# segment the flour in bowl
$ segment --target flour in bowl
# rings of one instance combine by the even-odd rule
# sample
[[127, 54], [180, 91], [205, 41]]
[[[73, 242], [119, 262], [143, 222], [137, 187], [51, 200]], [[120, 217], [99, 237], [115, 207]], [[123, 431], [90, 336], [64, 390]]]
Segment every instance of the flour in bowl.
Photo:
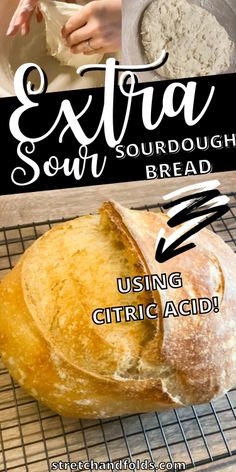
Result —
[[184, 77], [202, 76], [226, 72], [230, 65], [231, 56], [234, 49], [234, 45], [224, 27], [220, 25], [215, 16], [203, 8], [193, 4], [189, 4], [186, 0], [154, 0], [147, 8], [144, 13], [141, 24], [141, 36], [144, 49], [148, 62], [152, 63], [159, 57], [162, 50], [165, 49], [169, 54], [168, 60], [164, 66], [157, 70], [157, 74], [164, 78], [172, 79]]

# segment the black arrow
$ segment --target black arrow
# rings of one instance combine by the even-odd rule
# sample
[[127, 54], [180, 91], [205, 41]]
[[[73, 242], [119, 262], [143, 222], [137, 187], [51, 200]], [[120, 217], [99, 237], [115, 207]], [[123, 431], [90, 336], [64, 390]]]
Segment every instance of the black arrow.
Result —
[[[221, 205], [215, 208], [215, 213], [209, 217], [204, 218], [204, 220], [196, 225], [174, 241], [174, 242], [165, 248], [166, 243], [168, 243], [168, 238], [166, 239], [162, 237], [159, 241], [156, 248], [155, 258], [157, 262], [162, 263], [174, 257], [197, 246], [193, 243], [190, 243], [184, 246], [178, 247], [185, 241], [205, 227], [209, 224], [216, 220], [230, 210], [227, 205]], [[172, 220], [169, 220], [168, 224], [170, 227], [169, 222]]]

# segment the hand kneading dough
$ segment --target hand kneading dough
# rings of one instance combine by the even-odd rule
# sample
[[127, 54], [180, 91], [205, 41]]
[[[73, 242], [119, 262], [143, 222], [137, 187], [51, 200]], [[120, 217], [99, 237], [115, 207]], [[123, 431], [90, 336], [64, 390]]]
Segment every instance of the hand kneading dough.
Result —
[[69, 48], [65, 46], [61, 34], [61, 29], [71, 16], [80, 11], [83, 7], [77, 4], [67, 3], [56, 1], [47, 0], [39, 2], [40, 9], [45, 21], [47, 46], [49, 54], [54, 57], [62, 64], [77, 68], [83, 65], [95, 63], [99, 63], [102, 59], [104, 55], [96, 54], [87, 56], [83, 54], [75, 54], [71, 53]]
[[[236, 257], [231, 249], [214, 233], [204, 229], [195, 238], [196, 248], [159, 265], [154, 259], [156, 239], [159, 230], [165, 227], [169, 236], [172, 230], [166, 226], [167, 217], [160, 213], [129, 210], [114, 202], [105, 202], [100, 211], [100, 215], [85, 216], [60, 224], [46, 233], [27, 250], [16, 266], [0, 283], [0, 351], [3, 361], [16, 381], [33, 396], [60, 414], [69, 416], [95, 418], [158, 410], [205, 402], [222, 394], [236, 383], [236, 292], [235, 287]], [[180, 272], [183, 280], [182, 288], [121, 294], [117, 289], [117, 277], [131, 276]], [[93, 323], [91, 315], [96, 308], [146, 305], [153, 303], [158, 305], [159, 318], [98, 325]], [[173, 300], [176, 306], [182, 299], [218, 296], [220, 313], [163, 318], [163, 308], [167, 300]]]
[[144, 13], [141, 25], [141, 30], [142, 40], [146, 56], [150, 63], [154, 62], [160, 55], [163, 48], [170, 54], [168, 60], [162, 68], [156, 70], [156, 73], [163, 78], [174, 79], [184, 77], [202, 76], [212, 74], [216, 74], [224, 72], [229, 68], [231, 55], [234, 48], [234, 44], [230, 39], [226, 31], [218, 22], [215, 17], [206, 10], [196, 5], [190, 4], [185, 0], [154, 0], [147, 8]]

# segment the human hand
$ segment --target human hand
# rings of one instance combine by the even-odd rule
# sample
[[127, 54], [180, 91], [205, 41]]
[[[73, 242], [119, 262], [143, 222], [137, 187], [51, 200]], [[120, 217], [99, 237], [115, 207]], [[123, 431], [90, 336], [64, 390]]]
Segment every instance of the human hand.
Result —
[[37, 6], [38, 0], [20, 0], [18, 5], [10, 22], [7, 32], [7, 36], [14, 36], [20, 29], [22, 36], [26, 35], [29, 31], [30, 21], [35, 11], [37, 20], [41, 22], [42, 16]]
[[91, 55], [95, 53], [103, 53], [114, 52], [120, 49], [121, 43], [121, 0], [94, 0], [85, 5], [80, 11], [72, 16], [67, 22], [62, 29], [62, 35], [65, 41], [65, 45], [69, 47], [72, 53], [82, 53], [87, 55]]
[[[38, 4], [38, 0], [20, 0], [18, 5], [10, 22], [7, 32], [7, 36], [14, 36], [20, 29], [23, 36], [29, 32], [31, 18], [35, 12], [38, 23], [42, 20], [42, 15], [39, 9]], [[69, 3], [74, 1], [72, 0], [66, 0]]]

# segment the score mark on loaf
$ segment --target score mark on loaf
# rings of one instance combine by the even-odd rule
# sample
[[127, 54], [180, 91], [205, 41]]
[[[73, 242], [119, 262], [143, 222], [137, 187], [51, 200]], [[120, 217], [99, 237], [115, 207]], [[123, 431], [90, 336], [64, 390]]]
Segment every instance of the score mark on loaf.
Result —
[[[126, 209], [114, 201], [103, 203], [99, 215], [84, 216], [56, 226], [41, 237], [26, 251], [16, 266], [3, 280], [0, 285], [0, 351], [3, 361], [16, 381], [33, 396], [60, 414], [73, 417], [100, 418], [132, 413], [152, 411], [206, 402], [224, 393], [236, 384], [236, 317], [234, 311], [236, 296], [234, 280], [236, 269], [236, 255], [216, 234], [204, 229], [195, 238], [195, 248], [160, 265], [155, 259], [155, 247], [157, 234], [162, 227], [171, 232], [166, 224], [167, 218], [164, 214]], [[172, 300], [177, 304], [182, 300], [204, 297], [211, 298], [217, 296], [219, 300], [219, 313], [212, 312], [205, 316], [147, 319], [132, 323], [114, 323], [98, 326], [92, 322], [91, 314], [96, 308], [101, 307], [157, 304], [160, 315], [167, 300]], [[185, 283], [177, 289], [170, 286], [165, 290], [120, 293], [117, 289], [117, 278], [162, 273], [180, 272]]]

